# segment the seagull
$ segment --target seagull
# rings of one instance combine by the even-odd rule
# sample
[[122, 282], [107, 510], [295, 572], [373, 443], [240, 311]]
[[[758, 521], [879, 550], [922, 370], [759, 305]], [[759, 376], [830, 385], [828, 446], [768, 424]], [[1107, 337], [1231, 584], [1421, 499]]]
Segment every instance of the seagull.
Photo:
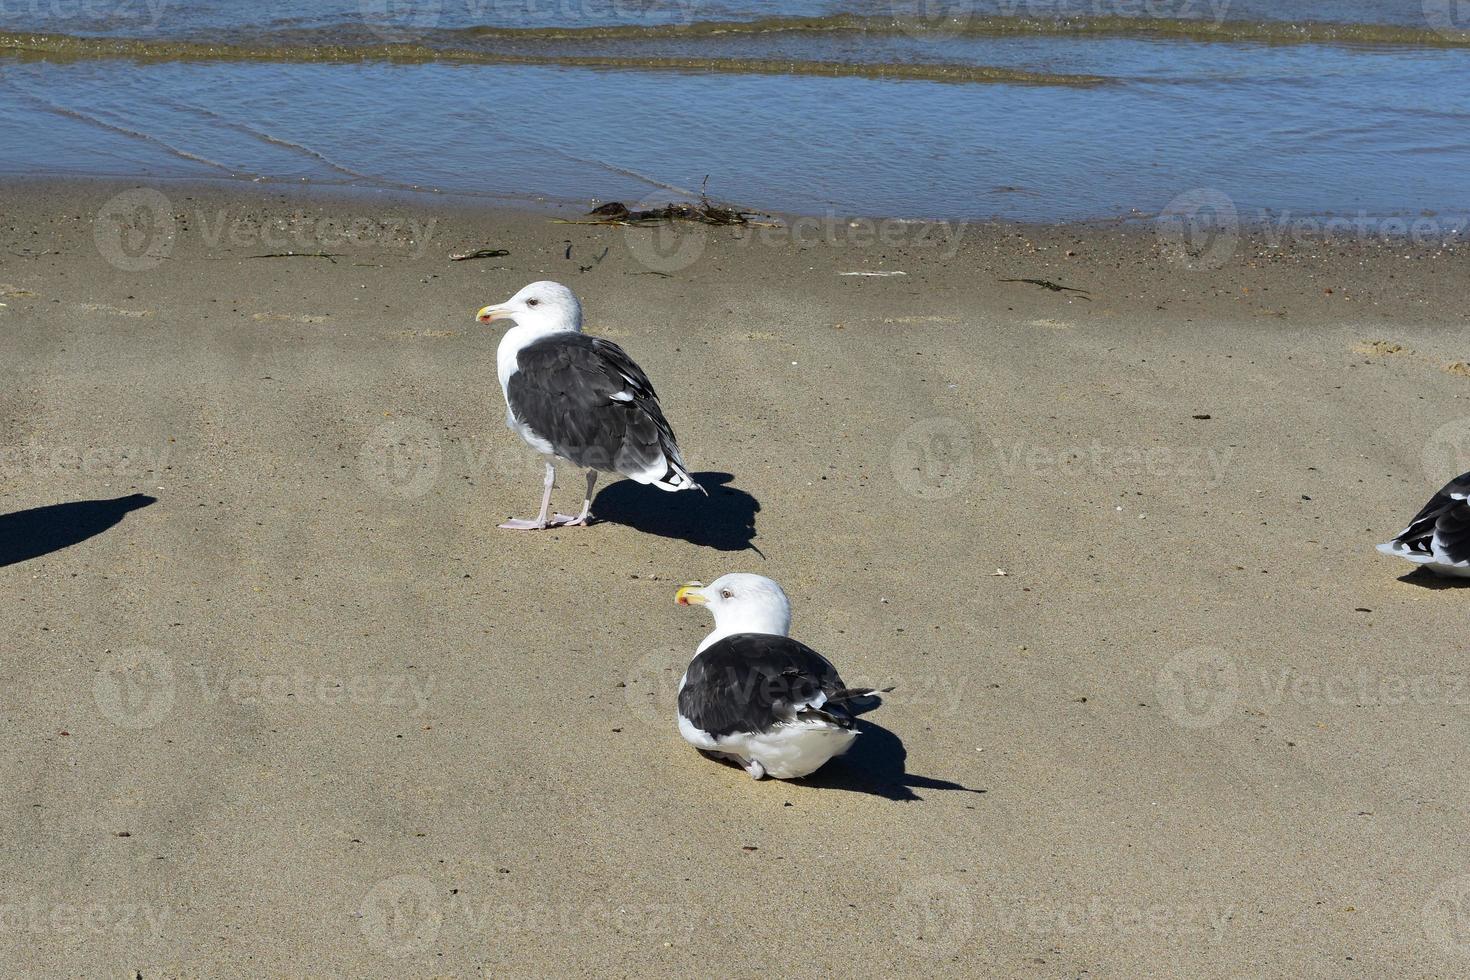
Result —
[[677, 716], [680, 734], [697, 749], [737, 761], [753, 778], [795, 779], [806, 776], [850, 748], [858, 735], [853, 715], [876, 705], [875, 697], [890, 690], [847, 689], [834, 666], [820, 654], [788, 636], [791, 605], [777, 582], [759, 575], [732, 572], [705, 586], [697, 582], [687, 583], [676, 591], [676, 604], [706, 606], [715, 617], [715, 628], [700, 644], [679, 686]]
[[1407, 559], [1440, 575], [1456, 577], [1470, 577], [1470, 473], [1465, 473], [1446, 484], [1420, 511], [1405, 529], [1391, 541], [1378, 545], [1379, 552]]
[[[508, 318], [516, 323], [499, 342], [497, 356], [498, 377], [507, 403], [507, 425], [547, 460], [541, 511], [535, 520], [509, 519], [499, 527], [517, 530], [535, 530], [563, 526], [587, 526], [591, 513], [592, 493], [599, 471], [616, 472], [635, 481], [668, 491], [705, 490], [691, 477], [649, 378], [618, 344], [582, 334], [581, 306], [571, 290], [558, 282], [542, 281], [527, 285], [504, 303], [479, 309], [476, 319], [485, 324]], [[549, 513], [558, 458], [588, 470], [583, 509], [578, 517]]]

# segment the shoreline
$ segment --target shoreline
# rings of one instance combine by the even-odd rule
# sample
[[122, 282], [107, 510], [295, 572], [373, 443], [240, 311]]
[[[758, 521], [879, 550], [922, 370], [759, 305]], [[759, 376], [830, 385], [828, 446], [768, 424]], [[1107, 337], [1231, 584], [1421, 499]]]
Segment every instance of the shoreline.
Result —
[[[1253, 216], [1238, 213], [1227, 197], [1211, 189], [1181, 193], [1164, 211], [1053, 221], [911, 217], [855, 212], [808, 213], [761, 210], [757, 204], [711, 196], [712, 203], [745, 211], [754, 221], [750, 226], [710, 226], [703, 233], [745, 234], [770, 240], [789, 238], [815, 245], [841, 236], [840, 225], [854, 222], [874, 244], [882, 244], [880, 227], [937, 229], [936, 234], [984, 239], [1013, 235], [1061, 240], [1068, 235], [1114, 235], [1145, 247], [1151, 239], [1167, 259], [1182, 270], [1209, 271], [1230, 263], [1237, 251], [1303, 256], [1329, 248], [1367, 256], [1385, 250], [1420, 256], [1456, 253], [1470, 246], [1470, 212], [1421, 211], [1413, 215], [1372, 216], [1362, 212], [1279, 212], [1260, 207]], [[447, 216], [457, 214], [488, 221], [503, 215], [558, 220], [574, 227], [619, 229], [587, 221], [590, 210], [617, 198], [558, 199], [546, 195], [463, 191], [290, 180], [255, 181], [239, 178], [0, 174], [0, 196], [32, 190], [39, 194], [74, 193], [91, 200], [139, 188], [165, 189], [187, 198], [202, 197], [217, 201], [289, 201], [308, 208], [372, 205]], [[649, 194], [639, 206], [699, 201], [699, 196], [671, 190], [665, 195]], [[765, 218], [781, 227], [760, 227]]]

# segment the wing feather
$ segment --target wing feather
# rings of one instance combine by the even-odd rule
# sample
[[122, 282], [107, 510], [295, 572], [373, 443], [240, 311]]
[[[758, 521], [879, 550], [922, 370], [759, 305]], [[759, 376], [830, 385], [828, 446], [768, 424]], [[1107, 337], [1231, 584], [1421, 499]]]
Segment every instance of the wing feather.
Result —
[[793, 639], [767, 634], [737, 634], [718, 641], [693, 659], [679, 695], [679, 712], [697, 728], [715, 737], [741, 732], [763, 731], [779, 724], [815, 720], [845, 728], [854, 725], [848, 700], [876, 692], [847, 690], [834, 666], [817, 652]]
[[1470, 562], [1470, 473], [1466, 473], [1449, 482], [1420, 510], [1401, 533], [1380, 549], [1419, 562], [1439, 561], [1455, 564]]
[[605, 339], [569, 332], [548, 337], [526, 346], [517, 354], [517, 369], [507, 382], [507, 394], [515, 419], [552, 446], [558, 455], [582, 467], [618, 473], [650, 483], [675, 470], [689, 480], [672, 428], [663, 414], [656, 392], [649, 378], [619, 345]]

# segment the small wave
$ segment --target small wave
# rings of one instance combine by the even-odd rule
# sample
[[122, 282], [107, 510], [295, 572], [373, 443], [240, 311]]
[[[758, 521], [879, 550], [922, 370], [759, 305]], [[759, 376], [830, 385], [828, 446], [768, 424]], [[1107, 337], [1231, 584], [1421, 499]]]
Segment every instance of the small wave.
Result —
[[199, 164], [227, 175], [252, 177], [259, 176], [230, 166], [221, 162], [181, 148], [151, 133], [114, 123], [94, 114], [60, 104], [20, 87], [15, 87], [14, 91], [44, 111], [120, 135], [129, 139], [150, 144], [177, 158]]
[[1008, 67], [935, 63], [884, 63], [742, 58], [536, 54], [439, 48], [422, 44], [330, 45], [272, 46], [126, 38], [101, 38], [54, 34], [20, 34], [0, 32], [0, 56], [57, 61], [117, 59], [141, 62], [233, 62], [330, 63], [379, 61], [422, 64], [435, 62], [638, 70], [803, 75], [921, 80], [960, 83], [997, 83], [1043, 85], [1092, 86], [1109, 83], [1109, 78], [1096, 75], [1042, 72]]
[[478, 26], [438, 33], [483, 39], [552, 40], [629, 40], [826, 32], [857, 32], [874, 35], [937, 35], [981, 37], [1037, 36], [1124, 37], [1150, 37], [1199, 42], [1253, 42], [1291, 44], [1329, 44], [1402, 45], [1426, 47], [1470, 47], [1470, 31], [1372, 23], [1211, 20], [1203, 18], [1155, 18], [1118, 15], [1047, 17], [985, 15], [921, 17], [898, 15], [885, 17], [838, 13], [811, 17], [772, 17], [741, 21], [697, 21], [689, 23], [563, 27], [525, 27]]

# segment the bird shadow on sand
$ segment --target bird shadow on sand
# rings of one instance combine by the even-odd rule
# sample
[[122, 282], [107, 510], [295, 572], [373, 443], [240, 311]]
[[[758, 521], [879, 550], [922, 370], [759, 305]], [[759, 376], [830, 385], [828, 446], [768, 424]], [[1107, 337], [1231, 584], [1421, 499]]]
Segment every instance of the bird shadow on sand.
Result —
[[1421, 567], [1398, 577], [1397, 581], [1422, 588], [1433, 590], [1450, 590], [1470, 588], [1470, 577], [1460, 578], [1436, 574], [1425, 568]]
[[[987, 793], [985, 789], [972, 789], [955, 782], [916, 775], [906, 772], [906, 751], [900, 738], [886, 728], [864, 720], [857, 722], [861, 735], [849, 751], [809, 776], [790, 781], [792, 785], [821, 789], [841, 790], [872, 795], [898, 802], [918, 801], [923, 799], [914, 789], [957, 791], [975, 794]], [[701, 752], [707, 758], [737, 769], [741, 768], [738, 764], [722, 756]]]
[[916, 789], [955, 791], [976, 794], [988, 792], [983, 789], [972, 789], [956, 782], [909, 773], [906, 768], [906, 750], [901, 739], [887, 728], [865, 720], [858, 720], [861, 735], [849, 751], [800, 782], [808, 786], [863, 793], [901, 802], [922, 800]]
[[751, 494], [730, 485], [734, 477], [729, 473], [702, 472], [692, 474], [710, 496], [688, 491], [672, 493], [626, 480], [610, 485], [597, 494], [592, 509], [597, 520], [625, 525], [646, 533], [678, 539], [722, 551], [760, 550], [752, 544], [755, 534], [755, 516], [761, 505]]
[[46, 555], [79, 543], [104, 532], [121, 522], [129, 512], [154, 504], [157, 498], [142, 494], [134, 494], [118, 498], [76, 501], [34, 508], [0, 516], [0, 568]]

